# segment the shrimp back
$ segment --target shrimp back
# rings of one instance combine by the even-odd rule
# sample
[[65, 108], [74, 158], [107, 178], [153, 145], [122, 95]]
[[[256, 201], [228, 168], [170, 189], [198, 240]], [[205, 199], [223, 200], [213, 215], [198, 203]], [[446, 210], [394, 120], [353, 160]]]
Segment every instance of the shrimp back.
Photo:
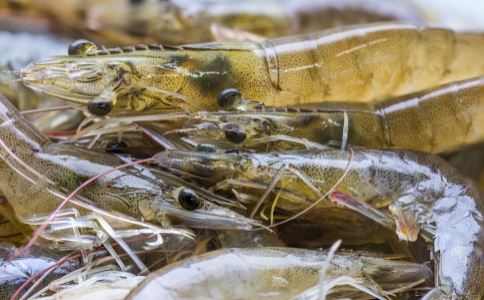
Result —
[[[419, 234], [433, 243], [439, 285], [455, 298], [481, 298], [484, 294], [484, 285], [479, 282], [484, 273], [484, 264], [481, 258], [484, 248], [484, 237], [483, 222], [484, 209], [478, 190], [472, 181], [464, 177], [446, 162], [438, 157], [426, 153], [398, 151], [364, 150], [345, 151], [329, 149], [302, 152], [274, 153], [212, 153], [173, 151], [161, 153], [156, 160], [164, 167], [203, 179], [206, 184], [229, 190], [239, 190], [246, 194], [251, 192], [258, 197], [270, 186], [274, 186], [274, 191], [281, 191], [300, 198], [281, 195], [276, 205], [286, 210], [301, 209], [320, 198], [325, 192], [330, 192], [330, 199], [362, 214], [382, 225], [396, 231], [400, 239], [414, 242]], [[294, 203], [295, 199], [303, 199], [298, 207]], [[257, 184], [265, 188], [261, 190], [254, 189]], [[327, 200], [323, 205], [331, 205]]]
[[[233, 248], [219, 250], [173, 264], [151, 274], [135, 289], [130, 294], [127, 299], [198, 299], [202, 298], [211, 299], [291, 299], [306, 289], [318, 283], [319, 277], [319, 271], [327, 258], [326, 252], [284, 248], [249, 248], [243, 249]], [[329, 264], [328, 272], [331, 276], [346, 275], [361, 279], [366, 283], [375, 281], [382, 289], [391, 289], [405, 286], [422, 279], [429, 279], [431, 272], [426, 266], [414, 263], [386, 260], [368, 255], [348, 254], [336, 254]]]
[[69, 101], [87, 104], [92, 114], [101, 115], [109, 113], [112, 109], [126, 111], [155, 111], [216, 109], [224, 104], [217, 100], [221, 92], [229, 88], [237, 88], [247, 99], [257, 99], [270, 106], [283, 106], [326, 101], [369, 101], [414, 92], [440, 84], [482, 75], [484, 68], [481, 57], [484, 47], [484, 35], [457, 33], [443, 29], [423, 28], [406, 24], [383, 23], [333, 30], [298, 36], [268, 40], [263, 42], [195, 44], [177, 47], [166, 47], [159, 45], [148, 45], [98, 50], [94, 44], [87, 42], [72, 44], [69, 51], [72, 55], [56, 57], [35, 63], [23, 69], [21, 77], [24, 83], [34, 89]]

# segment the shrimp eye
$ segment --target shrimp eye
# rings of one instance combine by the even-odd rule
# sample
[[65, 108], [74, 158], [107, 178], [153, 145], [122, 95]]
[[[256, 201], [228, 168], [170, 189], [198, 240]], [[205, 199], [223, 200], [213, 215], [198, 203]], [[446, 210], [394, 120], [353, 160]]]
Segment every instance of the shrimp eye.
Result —
[[200, 207], [201, 203], [201, 202], [196, 193], [190, 189], [186, 188], [184, 188], [179, 192], [178, 197], [178, 201], [181, 207], [187, 210], [192, 211]]
[[108, 114], [112, 109], [113, 106], [111, 102], [103, 99], [96, 99], [89, 101], [87, 105], [88, 111], [92, 114], [96, 116], [104, 116]]
[[218, 105], [223, 108], [230, 108], [234, 107], [236, 102], [240, 101], [240, 100], [242, 96], [239, 90], [234, 88], [224, 89], [219, 95], [218, 98]]
[[213, 153], [217, 152], [217, 147], [215, 145], [211, 144], [198, 144], [196, 147], [196, 151], [199, 152]]
[[80, 39], [71, 43], [68, 47], [68, 55], [85, 55], [89, 54], [94, 53], [97, 51], [97, 46], [92, 42], [84, 39]]
[[123, 141], [110, 141], [106, 144], [106, 148], [111, 151], [117, 150], [128, 147], [128, 145]]
[[270, 132], [272, 128], [274, 128], [273, 124], [268, 120], [267, 121], [266, 119], [261, 122], [260, 121], [259, 129], [263, 132]]
[[247, 135], [244, 129], [234, 124], [230, 124], [224, 128], [224, 130], [225, 138], [229, 141], [233, 143], [240, 143], [244, 141], [247, 137]]

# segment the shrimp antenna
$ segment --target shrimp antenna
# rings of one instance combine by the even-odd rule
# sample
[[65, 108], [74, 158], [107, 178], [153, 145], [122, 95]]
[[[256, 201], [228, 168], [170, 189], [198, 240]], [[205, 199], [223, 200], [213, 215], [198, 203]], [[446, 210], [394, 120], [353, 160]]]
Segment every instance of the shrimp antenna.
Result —
[[79, 108], [71, 105], [65, 105], [61, 106], [57, 106], [45, 108], [40, 108], [28, 110], [25, 110], [21, 111], [21, 114], [26, 115], [28, 114], [43, 113], [54, 111], [71, 110], [80, 110]]

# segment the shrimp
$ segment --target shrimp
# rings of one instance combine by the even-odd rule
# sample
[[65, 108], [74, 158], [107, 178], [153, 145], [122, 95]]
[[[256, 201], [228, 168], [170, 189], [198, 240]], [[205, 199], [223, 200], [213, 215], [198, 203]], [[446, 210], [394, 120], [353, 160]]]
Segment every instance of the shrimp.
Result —
[[[13, 246], [8, 244], [2, 243], [0, 246], [0, 299], [10, 299], [19, 286], [25, 282], [31, 277], [43, 270], [54, 265], [62, 255], [56, 252], [45, 250], [35, 247], [30, 254], [19, 257], [13, 260], [7, 260], [6, 257], [8, 257], [17, 249]], [[80, 260], [73, 260], [62, 263], [47, 275], [46, 280], [53, 280], [61, 277], [76, 269], [80, 266]], [[46, 284], [41, 282], [41, 286]]]
[[439, 157], [424, 153], [405, 151], [361, 150], [346, 151], [331, 149], [281, 153], [251, 153], [243, 152], [215, 153], [171, 150], [160, 153], [155, 160], [162, 166], [187, 177], [196, 178], [200, 183], [208, 186], [214, 185], [213, 189], [234, 190], [239, 194], [249, 194], [253, 197], [244, 197], [245, 201], [257, 202], [252, 212], [254, 214], [271, 191], [280, 195], [276, 205], [280, 210], [293, 211], [305, 208], [327, 193], [332, 201], [322, 201], [319, 207], [332, 207], [335, 202], [359, 213], [387, 228], [395, 231], [401, 240], [415, 241], [419, 235], [434, 245], [438, 284], [436, 289], [456, 298], [480, 299], [484, 294], [484, 285], [479, 281], [484, 272], [481, 254], [484, 250], [483, 207], [478, 190], [472, 181], [463, 176]]
[[[66, 241], [66, 247], [80, 247], [76, 242], [89, 242], [87, 247], [92, 248], [90, 236], [78, 239], [70, 234], [64, 236], [66, 229], [77, 227], [91, 229], [96, 233], [102, 232], [102, 228], [107, 226], [109, 232], [122, 230], [122, 236], [139, 233], [143, 234], [158, 233], [175, 234], [184, 237], [192, 237], [192, 233], [183, 229], [169, 228], [174, 225], [183, 224], [193, 228], [250, 229], [258, 223], [243, 217], [231, 209], [209, 201], [217, 201], [232, 204], [227, 201], [193, 185], [188, 187], [152, 168], [134, 165], [127, 168], [115, 170], [84, 189], [67, 207], [45, 236], [61, 244]], [[0, 173], [4, 179], [0, 183], [0, 188], [12, 206], [20, 221], [33, 225], [42, 224], [43, 217], [56, 209], [64, 198], [87, 179], [110, 170], [131, 160], [111, 154], [86, 150], [67, 144], [58, 144], [52, 143], [22, 117], [19, 113], [3, 96], [0, 100]], [[98, 222], [100, 226], [92, 226], [92, 222]], [[163, 228], [148, 223], [159, 223]], [[144, 230], [133, 230], [140, 225]], [[85, 213], [94, 209], [94, 215]], [[72, 219], [80, 219], [72, 225]]]
[[109, 43], [118, 40], [123, 43], [132, 41], [136, 42], [162, 42], [168, 44], [175, 44], [205, 42], [216, 37], [210, 25], [215, 24], [225, 27], [239, 29], [267, 37], [296, 34], [338, 26], [371, 22], [396, 20], [414, 22], [422, 22], [423, 18], [413, 7], [402, 1], [393, 1], [390, 6], [388, 2], [379, 0], [362, 3], [354, 0], [340, 1], [336, 4], [326, 0], [309, 1], [277, 0], [266, 1], [263, 8], [258, 1], [249, 0], [242, 3], [238, 1], [199, 1], [195, 3], [184, 0], [160, 1], [148, 1], [134, 4], [127, 1], [106, 2], [86, 10], [86, 24], [89, 29], [99, 32], [103, 36], [109, 35]]
[[[319, 271], [326, 260], [328, 254], [323, 251], [316, 251], [288, 248], [266, 248], [233, 248], [217, 250], [197, 257], [193, 257], [166, 267], [149, 275], [140, 285], [131, 292], [127, 299], [201, 299], [291, 299], [308, 288], [318, 283]], [[425, 281], [431, 277], [431, 272], [426, 266], [414, 263], [388, 260], [368, 255], [352, 254], [336, 254], [330, 262], [327, 271], [332, 276], [344, 275], [359, 278], [374, 289], [379, 290], [392, 289], [405, 286], [418, 281]]]
[[124, 44], [161, 42], [167, 44], [175, 44], [205, 42], [215, 39], [211, 24], [246, 31], [267, 37], [302, 33], [345, 25], [393, 20], [422, 23], [423, 18], [419, 11], [404, 1], [395, 1], [375, 0], [363, 2], [352, 0], [339, 1], [335, 3], [327, 0], [308, 1], [294, 0], [268, 0], [262, 8], [259, 2], [255, 0], [241, 2], [233, 0], [227, 1], [204, 0], [195, 2], [184, 0], [145, 1], [135, 2], [127, 0], [117, 1], [108, 0], [98, 1], [88, 0], [81, 3], [66, 2], [61, 5], [52, 0], [16, 0], [11, 7], [0, 4], [0, 16], [6, 19], [5, 26], [18, 30], [19, 25], [24, 24], [27, 29], [42, 27], [46, 30], [68, 32], [72, 36], [82, 36], [93, 39], [102, 44]]
[[[191, 118], [189, 124], [182, 129], [172, 131], [206, 143], [228, 142], [230, 148], [237, 147], [251, 149], [276, 141], [306, 144], [313, 142], [324, 145], [342, 141], [347, 134], [347, 143], [370, 148], [389, 149], [389, 148], [404, 149], [437, 153], [445, 152], [483, 141], [484, 133], [484, 76], [453, 83], [412, 94], [366, 104], [360, 103], [324, 103], [302, 106], [293, 106], [285, 108], [268, 108], [260, 111], [238, 112], [205, 112]], [[347, 120], [347, 132], [345, 132], [345, 116]], [[276, 150], [285, 150], [276, 145]], [[198, 119], [200, 124], [194, 122]]]
[[[189, 149], [201, 144], [215, 144], [220, 148], [265, 151], [269, 149], [278, 151], [295, 150], [299, 146], [307, 148], [320, 148], [326, 145], [336, 145], [347, 144], [380, 149], [404, 149], [437, 153], [446, 152], [482, 141], [484, 137], [482, 118], [484, 114], [484, 76], [460, 81], [416, 93], [384, 100], [374, 103], [319, 103], [286, 107], [267, 107], [263, 109], [247, 111], [204, 111], [193, 114], [183, 113], [142, 115], [138, 116], [120, 116], [100, 120], [78, 132], [74, 139], [83, 139], [87, 142], [90, 136], [102, 136], [102, 140], [106, 140], [109, 136], [130, 135], [142, 132], [141, 127], [149, 127], [152, 131], [151, 139], [163, 138], [174, 142], [179, 139], [180, 143], [175, 147]], [[152, 150], [161, 147], [151, 146]]]
[[[327, 101], [371, 101], [413, 92], [450, 82], [478, 76], [484, 74], [484, 64], [481, 58], [484, 48], [484, 35], [476, 33], [455, 33], [446, 29], [423, 28], [414, 25], [394, 23], [381, 23], [319, 32], [305, 35], [267, 40], [261, 43], [245, 42], [197, 44], [174, 47], [147, 45], [98, 50], [94, 43], [87, 41], [78, 41], [70, 45], [69, 56], [61, 56], [33, 63], [22, 70], [21, 79], [28, 86], [35, 90], [72, 102], [86, 104], [91, 113], [99, 116], [124, 111], [166, 112], [177, 110], [194, 111], [233, 108], [232, 98], [221, 92], [231, 88], [238, 89], [246, 98], [261, 101], [268, 106], [284, 106]], [[234, 108], [253, 107], [250, 102]]]

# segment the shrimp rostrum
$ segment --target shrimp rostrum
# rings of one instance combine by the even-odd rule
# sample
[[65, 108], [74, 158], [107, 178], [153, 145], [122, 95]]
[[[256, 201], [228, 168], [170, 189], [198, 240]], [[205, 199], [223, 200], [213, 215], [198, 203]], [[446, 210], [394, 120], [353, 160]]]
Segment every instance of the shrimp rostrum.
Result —
[[[316, 251], [286, 248], [263, 248], [235, 248], [223, 249], [185, 260], [168, 266], [150, 274], [140, 285], [131, 292], [127, 299], [200, 299], [291, 299], [306, 289], [318, 284], [319, 279], [319, 271], [328, 260], [328, 253], [324, 251]], [[377, 295], [395, 289], [405, 290], [416, 283], [421, 283], [430, 278], [431, 274], [430, 270], [424, 265], [414, 263], [388, 260], [365, 254], [354, 253], [350, 254], [338, 253], [328, 262], [327, 277], [334, 277], [343, 276], [352, 277], [364, 284]], [[355, 295], [355, 290], [339, 290], [347, 295]]]
[[[135, 232], [146, 233], [143, 229], [139, 231], [133, 230], [140, 227], [158, 235], [164, 233], [192, 237], [191, 232], [181, 228], [172, 228], [176, 225], [183, 225], [195, 228], [248, 229], [258, 223], [240, 215], [229, 208], [219, 205], [220, 203], [235, 206], [227, 199], [217, 197], [209, 192], [195, 186], [184, 186], [184, 183], [163, 174], [147, 166], [129, 165], [125, 168], [112, 170], [116, 167], [131, 161], [129, 157], [122, 158], [113, 154], [84, 150], [73, 145], [52, 143], [22, 117], [21, 115], [5, 98], [0, 97], [0, 170], [3, 179], [0, 183], [0, 188], [11, 204], [18, 218], [23, 222], [33, 225], [40, 225], [42, 217], [54, 211], [66, 196], [89, 178], [106, 172], [106, 176], [102, 176], [91, 185], [87, 186], [73, 199], [68, 204], [63, 212], [58, 214], [60, 220], [54, 219], [52, 230], [46, 232], [46, 236], [60, 242], [68, 241], [79, 247], [76, 243], [83, 241], [73, 236], [59, 236], [55, 234], [67, 230], [72, 219], [82, 218], [73, 224], [82, 228], [91, 228], [96, 232], [105, 227], [102, 218], [109, 220], [109, 232], [119, 230], [124, 232], [123, 237]], [[85, 225], [94, 223], [100, 224], [99, 228]]]
[[[481, 298], [484, 294], [484, 286], [480, 280], [484, 272], [484, 266], [481, 256], [484, 249], [483, 208], [479, 193], [473, 182], [461, 175], [443, 160], [430, 154], [415, 152], [372, 150], [355, 150], [347, 151], [328, 149], [299, 152], [275, 153], [222, 152], [214, 153], [173, 150], [161, 153], [155, 158], [162, 166], [218, 190], [236, 191], [235, 197], [255, 203], [252, 215], [273, 195], [278, 208], [288, 211], [295, 211], [308, 207], [318, 200], [319, 206], [341, 205], [364, 215], [385, 227], [396, 231], [400, 240], [415, 241], [419, 235], [433, 244], [438, 287], [431, 293], [442, 293], [453, 298]], [[332, 201], [322, 201], [327, 194]]]
[[100, 50], [90, 41], [78, 41], [69, 46], [69, 56], [60, 56], [34, 63], [22, 70], [21, 79], [25, 84], [34, 89], [73, 102], [87, 104], [90, 111], [97, 116], [107, 114], [114, 108], [118, 111], [155, 111], [216, 109], [228, 103], [217, 103], [218, 94], [229, 88], [236, 88], [248, 99], [257, 99], [269, 106], [283, 106], [326, 101], [367, 101], [410, 93], [441, 84], [482, 75], [484, 68], [481, 57], [484, 49], [484, 35], [476, 33], [456, 33], [443, 29], [423, 28], [407, 24], [382, 23], [320, 32], [306, 35], [268, 40], [261, 43], [251, 42], [195, 44], [177, 47], [167, 47], [159, 45], [144, 45]]

